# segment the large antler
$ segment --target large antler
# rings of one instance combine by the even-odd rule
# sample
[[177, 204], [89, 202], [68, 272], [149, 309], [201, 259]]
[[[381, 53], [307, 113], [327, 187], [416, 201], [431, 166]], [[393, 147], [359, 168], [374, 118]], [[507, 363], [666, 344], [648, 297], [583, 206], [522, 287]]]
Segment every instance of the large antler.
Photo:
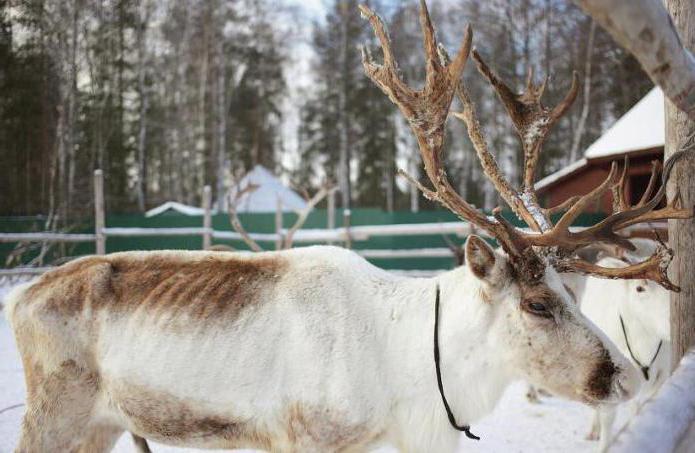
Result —
[[[427, 175], [434, 188], [428, 189], [401, 170], [400, 173], [419, 188], [427, 198], [438, 201], [460, 217], [478, 226], [496, 238], [515, 264], [522, 277], [536, 279], [542, 276], [544, 264], [532, 247], [542, 248], [549, 264], [553, 264], [560, 271], [580, 272], [610, 278], [649, 278], [672, 290], [678, 290], [668, 279], [665, 271], [673, 253], [664, 246], [644, 262], [618, 270], [601, 268], [573, 256], [578, 249], [599, 242], [614, 244], [632, 250], [632, 244], [619, 234], [620, 230], [637, 223], [660, 219], [692, 217], [693, 212], [678, 205], [680, 197], [662, 209], [654, 210], [665, 196], [665, 184], [675, 163], [684, 155], [676, 154], [665, 164], [661, 185], [653, 197], [649, 198], [656, 185], [658, 166], [654, 166], [648, 190], [636, 205], [630, 206], [625, 198], [627, 179], [627, 161], [621, 177], [617, 181], [618, 167], [614, 162], [605, 181], [587, 194], [572, 198], [561, 205], [548, 209], [540, 207], [534, 188], [536, 170], [542, 145], [552, 127], [567, 111], [576, 97], [578, 89], [576, 72], [568, 93], [554, 109], [543, 106], [541, 100], [547, 81], [535, 85], [532, 72], [528, 75], [525, 92], [517, 94], [485, 63], [479, 53], [473, 50], [473, 57], [480, 72], [492, 85], [512, 120], [524, 153], [524, 172], [521, 190], [517, 190], [505, 179], [488, 147], [477, 118], [475, 106], [460, 79], [471, 47], [472, 33], [469, 26], [456, 57], [451, 61], [436, 40], [425, 2], [420, 0], [420, 15], [426, 59], [426, 81], [422, 90], [413, 90], [402, 81], [391, 47], [390, 39], [382, 20], [366, 6], [360, 6], [361, 13], [371, 22], [385, 57], [382, 65], [375, 64], [368, 49], [363, 50], [363, 62], [366, 73], [402, 111], [416, 137]], [[499, 207], [493, 211], [493, 218], [487, 216], [461, 198], [452, 187], [443, 168], [442, 152], [445, 123], [454, 94], [459, 97], [463, 105], [463, 112], [454, 114], [466, 123], [468, 133], [485, 173], [508, 205], [533, 231], [525, 231], [514, 227], [503, 218]], [[590, 228], [578, 231], [570, 227], [580, 214], [604, 196], [609, 190], [613, 190], [615, 211], [608, 217]], [[551, 223], [550, 214], [565, 211], [556, 224]]]
[[[540, 278], [543, 266], [528, 245], [515, 232], [514, 228], [503, 220], [500, 212], [496, 211], [492, 219], [462, 199], [453, 188], [443, 168], [442, 151], [445, 133], [445, 124], [452, 101], [471, 48], [472, 30], [468, 27], [457, 55], [450, 63], [440, 51], [434, 35], [434, 31], [425, 2], [421, 0], [420, 15], [426, 61], [426, 77], [424, 87], [420, 90], [411, 89], [402, 81], [391, 47], [390, 39], [383, 21], [370, 9], [363, 5], [359, 7], [364, 17], [369, 20], [381, 45], [384, 57], [382, 65], [375, 63], [368, 48], [362, 48], [365, 73], [397, 105], [409, 124], [416, 137], [427, 175], [435, 189], [428, 189], [401, 170], [398, 172], [420, 189], [427, 198], [441, 203], [461, 218], [478, 226], [497, 239], [513, 260], [528, 263], [523, 267], [529, 270], [532, 278]], [[510, 197], [513, 190], [509, 185], [498, 187], [500, 191], [510, 190]]]

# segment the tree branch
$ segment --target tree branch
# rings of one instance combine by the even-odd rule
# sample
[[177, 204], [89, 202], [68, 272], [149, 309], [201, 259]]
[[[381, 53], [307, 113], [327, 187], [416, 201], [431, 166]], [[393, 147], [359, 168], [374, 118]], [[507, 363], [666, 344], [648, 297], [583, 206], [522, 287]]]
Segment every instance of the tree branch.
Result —
[[655, 84], [661, 87], [665, 95], [679, 109], [687, 114], [691, 120], [695, 120], [695, 58], [691, 52], [683, 46], [669, 14], [660, 0], [575, 0], [573, 1], [592, 17], [623, 47], [632, 53]]

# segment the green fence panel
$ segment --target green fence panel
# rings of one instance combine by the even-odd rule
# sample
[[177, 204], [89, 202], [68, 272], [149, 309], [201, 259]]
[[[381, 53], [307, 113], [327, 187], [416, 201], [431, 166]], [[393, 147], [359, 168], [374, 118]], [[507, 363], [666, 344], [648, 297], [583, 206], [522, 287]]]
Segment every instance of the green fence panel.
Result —
[[[422, 211], [415, 213], [407, 211], [388, 212], [378, 209], [352, 209], [350, 226], [453, 222], [458, 221], [457, 217], [449, 211], [441, 210]], [[199, 251], [202, 247], [202, 235], [191, 236], [109, 237], [106, 242], [107, 252], [135, 250], [189, 249]], [[188, 216], [173, 212], [167, 212], [158, 216], [147, 218], [140, 214], [109, 214], [106, 219], [107, 227], [150, 228], [202, 227], [202, 216]], [[365, 241], [352, 241], [353, 249], [411, 249], [447, 247], [445, 239], [440, 235], [416, 235], [409, 236], [373, 237]], [[422, 270], [451, 268], [454, 263], [453, 258], [413, 258], [369, 259], [376, 265], [386, 269], [417, 269]], [[43, 231], [45, 219], [35, 217], [0, 217], [0, 232], [20, 232]], [[242, 213], [239, 217], [247, 231], [255, 233], [275, 233], [275, 213], [246, 214]], [[55, 251], [72, 256], [80, 256], [94, 253], [94, 243], [56, 245]], [[308, 216], [303, 229], [327, 228], [327, 210], [317, 208]], [[224, 214], [213, 215], [212, 223], [215, 230], [232, 231], [228, 216]], [[18, 244], [0, 243], [0, 265], [4, 264], [9, 254]], [[589, 225], [604, 217], [603, 215], [583, 214], [574, 225]], [[234, 241], [214, 239], [213, 244], [226, 244], [241, 250], [249, 249], [242, 241]], [[296, 220], [296, 214], [286, 212], [283, 216], [283, 228], [289, 228]], [[93, 224], [86, 222], [70, 232], [77, 233], [93, 233]], [[336, 227], [343, 226], [343, 210], [337, 209], [335, 217]], [[509, 211], [504, 214], [509, 221], [518, 226], [524, 225]], [[457, 244], [464, 244], [465, 238], [452, 235], [448, 238]], [[37, 255], [38, 249], [22, 256], [24, 262]], [[271, 242], [260, 242], [265, 249], [272, 250], [275, 244]], [[296, 246], [312, 245], [301, 243]]]

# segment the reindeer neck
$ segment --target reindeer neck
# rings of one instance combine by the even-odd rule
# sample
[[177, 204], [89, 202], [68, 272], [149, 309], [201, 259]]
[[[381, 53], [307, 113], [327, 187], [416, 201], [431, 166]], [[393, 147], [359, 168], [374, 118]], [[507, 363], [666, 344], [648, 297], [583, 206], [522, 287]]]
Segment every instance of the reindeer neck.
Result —
[[396, 416], [405, 432], [417, 433], [419, 439], [430, 438], [433, 448], [437, 442], [458, 439], [459, 433], [451, 427], [437, 387], [433, 352], [436, 287], [440, 288], [439, 338], [441, 372], [445, 395], [459, 424], [470, 423], [475, 433], [474, 423], [492, 410], [511, 378], [499, 353], [499, 345], [491, 344], [489, 330], [494, 327], [496, 313], [493, 306], [483, 300], [479, 281], [472, 276], [465, 266], [431, 279], [408, 280], [393, 294], [391, 302], [392, 310], [389, 325], [388, 355], [395, 384], [399, 390]]

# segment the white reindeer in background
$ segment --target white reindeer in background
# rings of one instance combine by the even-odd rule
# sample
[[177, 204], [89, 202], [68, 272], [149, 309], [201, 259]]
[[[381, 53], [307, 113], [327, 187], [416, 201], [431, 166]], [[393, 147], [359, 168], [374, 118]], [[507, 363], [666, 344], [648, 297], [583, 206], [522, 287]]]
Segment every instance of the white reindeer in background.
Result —
[[[577, 93], [576, 79], [567, 97], [552, 111], [539, 104], [543, 89], [529, 81], [524, 94], [514, 95], [474, 52], [480, 70], [496, 89], [522, 139], [526, 158], [524, 188], [518, 192], [503, 178], [485, 144], [472, 105], [460, 80], [471, 44], [470, 28], [456, 57], [450, 65], [437, 43], [424, 1], [420, 12], [428, 67], [425, 88], [414, 92], [400, 79], [383, 22], [367, 7], [361, 9], [376, 31], [384, 53], [384, 65], [377, 65], [365, 54], [365, 71], [401, 109], [415, 134], [433, 190], [420, 187], [431, 197], [497, 239], [506, 254], [495, 253], [482, 239], [471, 235], [466, 244], [466, 265], [432, 279], [401, 278], [372, 266], [353, 252], [333, 247], [312, 247], [249, 255], [209, 252], [130, 252], [80, 259], [43, 275], [35, 282], [14, 291], [6, 308], [23, 361], [28, 400], [17, 452], [108, 451], [124, 429], [143, 437], [174, 445], [207, 448], [249, 448], [293, 452], [361, 451], [386, 443], [414, 452], [454, 452], [462, 429], [492, 411], [507, 384], [520, 377], [565, 397], [594, 405], [620, 403], [639, 390], [640, 373], [582, 313], [563, 288], [557, 271], [575, 271], [616, 278], [649, 278], [673, 289], [665, 273], [671, 251], [661, 248], [645, 262], [619, 269], [603, 268], [577, 258], [574, 251], [599, 240], [629, 246], [616, 232], [635, 223], [655, 218], [692, 216], [692, 211], [672, 206], [654, 211], [666, 192], [663, 185], [644, 207], [626, 209], [579, 233], [569, 229], [571, 222], [614, 183], [615, 165], [608, 179], [594, 191], [562, 207], [567, 211], [555, 225], [533, 194], [533, 180], [541, 144], [555, 121], [566, 111]], [[452, 99], [457, 92], [464, 102], [463, 118], [486, 173], [509, 205], [535, 232], [513, 228], [496, 210], [494, 219], [477, 210], [454, 191], [441, 165], [445, 124]], [[675, 160], [664, 168], [665, 180]]]
[[[669, 292], [660, 286], [647, 280], [608, 280], [588, 278], [581, 299], [581, 312], [601, 329], [618, 348], [641, 372], [643, 380], [642, 388], [637, 397], [629, 402], [631, 416], [637, 412], [641, 403], [653, 396], [671, 372], [671, 354], [669, 308]], [[606, 451], [610, 445], [616, 409], [613, 405], [596, 409], [589, 438], [595, 440], [600, 438], [599, 451]], [[631, 254], [619, 253], [620, 259], [610, 256], [601, 258], [597, 264], [606, 267], [623, 268], [645, 254]], [[653, 251], [657, 245], [656, 241], [637, 241], [637, 248], [641, 251], [648, 250]]]

